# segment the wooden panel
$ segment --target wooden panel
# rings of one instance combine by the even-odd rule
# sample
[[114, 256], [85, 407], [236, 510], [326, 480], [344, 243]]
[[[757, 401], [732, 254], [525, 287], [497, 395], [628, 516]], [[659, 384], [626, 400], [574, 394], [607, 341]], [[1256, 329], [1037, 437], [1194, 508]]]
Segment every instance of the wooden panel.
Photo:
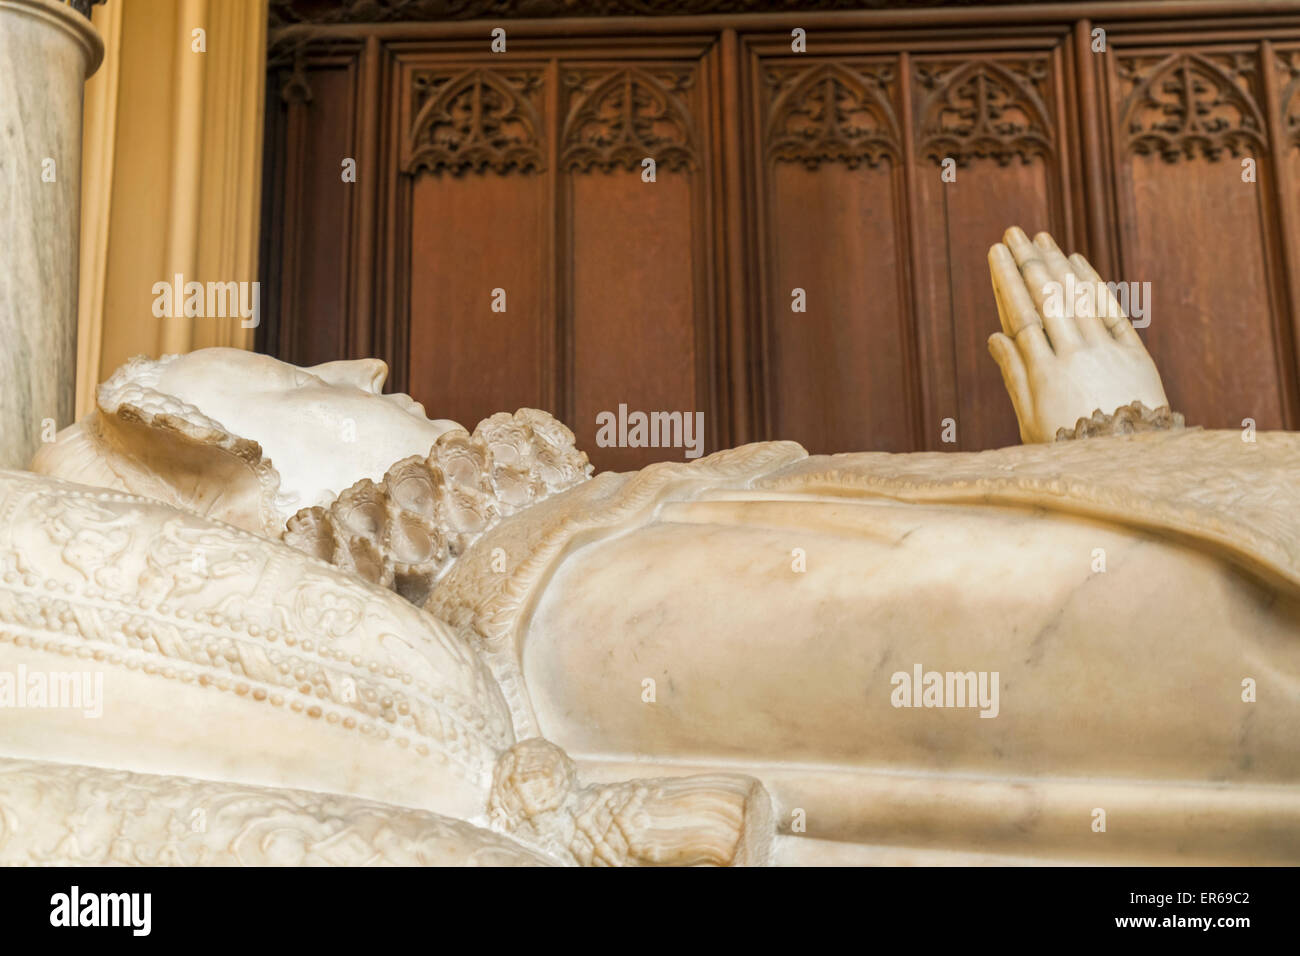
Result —
[[356, 74], [351, 63], [345, 67], [320, 67], [312, 70], [309, 101], [290, 84], [287, 122], [291, 139], [286, 150], [284, 195], [286, 206], [283, 226], [288, 250], [281, 278], [278, 355], [296, 364], [309, 365], [349, 356], [346, 329], [349, 282], [349, 234], [355, 185], [341, 180], [341, 165], [344, 157], [354, 157], [351, 122]]
[[[697, 61], [634, 64], [568, 63], [561, 67], [563, 121], [558, 154], [566, 179], [564, 210], [568, 241], [562, 248], [568, 342], [571, 427], [598, 469], [629, 470], [659, 460], [684, 460], [684, 447], [599, 447], [596, 417], [603, 412], [679, 412], [696, 422], [694, 412], [704, 412], [704, 442], [714, 448], [719, 424], [706, 397], [712, 386], [699, 377], [708, 366], [708, 262], [703, 240], [708, 141], [697, 116], [704, 95]], [[653, 182], [645, 170], [645, 160], [654, 161]]]
[[1264, 201], [1270, 198], [1276, 203], [1278, 223], [1278, 261], [1275, 267], [1281, 275], [1280, 285], [1283, 291], [1281, 309], [1286, 321], [1280, 323], [1279, 341], [1283, 344], [1278, 357], [1284, 386], [1288, 386], [1288, 416], [1284, 416], [1287, 429], [1300, 429], [1300, 331], [1296, 328], [1300, 320], [1300, 45], [1287, 45], [1276, 49], [1268, 40], [1261, 43], [1261, 63], [1265, 74], [1272, 79], [1266, 90], [1272, 163], [1275, 173], [1265, 169], [1263, 178], [1271, 188]]
[[[834, 163], [816, 171], [783, 162], [772, 171], [772, 248], [770, 326], [772, 330], [770, 396], [773, 418], [772, 438], [797, 440], [813, 453], [859, 450], [913, 451], [903, 319], [907, 313], [900, 286], [907, 251], [898, 243], [899, 225], [895, 212], [895, 173], [887, 162], [878, 167], [853, 169]], [[792, 312], [792, 288], [806, 293], [806, 312]]]
[[[700, 411], [696, 393], [696, 344], [690, 182], [685, 173], [661, 173], [656, 184], [643, 183], [638, 172], [616, 171], [576, 175], [572, 184], [572, 231], [574, 387], [574, 432], [598, 469], [628, 470], [656, 460], [683, 460], [683, 449], [599, 448], [596, 443], [596, 415], [605, 410], [617, 414], [620, 403], [630, 411]], [[715, 424], [705, 419], [705, 438]]]
[[[1059, 192], [1061, 152], [1054, 114], [1057, 59], [1044, 53], [918, 57], [913, 62], [911, 113], [916, 137], [912, 182], [920, 200], [916, 205], [921, 295], [918, 322], [927, 340], [923, 353], [934, 363], [929, 407], [934, 420], [924, 421], [925, 447], [940, 450], [978, 450], [1016, 444], [1019, 440], [1016, 419], [998, 371], [987, 350], [987, 338], [999, 328], [987, 263], [987, 251], [1010, 225], [1021, 225], [1029, 234], [1047, 229], [1066, 242]], [[945, 418], [955, 421], [956, 443], [942, 442]]]
[[[1125, 223], [1124, 282], [1151, 282], [1150, 326], [1141, 332], [1160, 370], [1170, 402], [1192, 422], [1206, 427], [1240, 428], [1243, 418], [1253, 418], [1261, 429], [1282, 427], [1283, 396], [1275, 362], [1278, 347], [1272, 331], [1272, 308], [1261, 244], [1263, 233], [1259, 187], [1243, 185], [1237, 163], [1192, 161], [1172, 165], [1157, 157], [1135, 157], [1121, 179], [1132, 192], [1133, 221]], [[1188, 241], [1194, 236], [1214, 236], [1210, 242]]]
[[553, 359], [553, 322], [550, 302], [551, 186], [545, 149], [548, 139], [543, 111], [547, 87], [545, 63], [512, 64], [500, 69], [484, 69], [477, 61], [415, 55], [404, 57], [394, 78], [401, 107], [396, 116], [398, 176], [390, 220], [400, 228], [390, 255], [397, 258], [396, 323], [404, 332], [405, 386], [432, 417], [451, 418], [471, 429], [485, 416], [526, 406], [556, 411], [546, 370]]
[[1243, 418], [1253, 418], [1260, 428], [1280, 428], [1288, 412], [1284, 374], [1291, 361], [1280, 341], [1279, 295], [1268, 267], [1275, 212], [1263, 182], [1243, 182], [1240, 157], [1259, 157], [1267, 153], [1267, 127], [1257, 86], [1258, 64], [1252, 51], [1203, 49], [1140, 51], [1120, 54], [1109, 81], [1117, 125], [1114, 129], [1123, 273], [1114, 279], [1151, 285], [1150, 325], [1143, 334], [1161, 372], [1171, 403], [1193, 423], [1209, 427], [1240, 428]]
[[[987, 258], [988, 247], [999, 240], [1007, 225], [1018, 224], [1031, 235], [1040, 230], [1055, 231], [1049, 213], [1047, 173], [1042, 160], [1004, 165], [980, 158], [956, 172], [956, 182], [941, 182], [939, 165], [929, 160], [919, 160], [914, 180], [921, 197], [920, 245], [927, 262], [922, 265], [926, 293], [921, 317], [938, 343], [946, 343], [950, 356], [942, 356], [941, 344], [931, 350], [950, 362], [949, 386], [935, 399], [936, 420], [926, 422], [926, 447], [938, 450], [977, 450], [1019, 443], [1018, 425], [999, 372], [987, 349], [987, 338], [1000, 328], [991, 288]], [[943, 419], [955, 419], [957, 443], [942, 443]]]
[[[431, 417], [450, 418], [472, 429], [478, 421], [497, 411], [511, 411], [524, 406], [552, 409], [542, 385], [542, 369], [547, 353], [543, 315], [546, 202], [540, 176], [469, 173], [462, 176], [421, 175], [414, 181], [411, 208], [411, 237], [408, 384], [411, 395], [423, 404]], [[494, 289], [504, 290], [505, 312], [493, 311]]]
[[[1300, 300], [1300, 16], [1211, 20], [1216, 11], [1107, 15], [1108, 53], [1092, 52], [1092, 22], [1026, 7], [975, 24], [956, 8], [924, 23], [866, 13], [802, 21], [817, 28], [811, 54], [791, 55], [788, 18], [644, 20], [514, 24], [507, 56], [489, 53], [480, 24], [352, 24], [301, 44], [288, 34], [272, 44], [275, 95], [267, 124], [267, 318], [259, 346], [305, 364], [372, 350], [393, 363], [393, 378], [438, 414], [472, 425], [486, 413], [530, 403], [564, 417], [599, 467], [623, 469], [681, 455], [681, 449], [599, 449], [594, 442], [599, 411], [705, 411], [706, 447], [788, 436], [816, 451], [984, 448], [1016, 442], [1014, 415], [985, 342], [998, 325], [984, 256], [1008, 225], [1051, 230], [1066, 247], [1092, 254], [1106, 278], [1153, 283], [1153, 326], [1144, 332], [1176, 406], [1195, 423], [1233, 427], [1249, 416], [1262, 427], [1300, 426], [1295, 323]], [[338, 163], [345, 155], [359, 158], [361, 183], [342, 183]], [[1240, 159], [1261, 159], [1256, 183], [1241, 182]], [[957, 443], [940, 442], [943, 418], [957, 419]], [[491, 312], [491, 289], [506, 289], [507, 312]], [[659, 163], [655, 184], [638, 176], [644, 157]], [[807, 312], [790, 311], [793, 287], [806, 290]], [[955, 182], [940, 179], [946, 157], [958, 161]]]
[[897, 108], [897, 65], [893, 58], [780, 58], [761, 62], [755, 72], [756, 96], [763, 105], [761, 138], [763, 181], [759, 202], [766, 205], [764, 264], [768, 368], [764, 381], [769, 437], [799, 441], [813, 453], [872, 448], [893, 451], [912, 450], [916, 443], [906, 239], [902, 221], [901, 130]]

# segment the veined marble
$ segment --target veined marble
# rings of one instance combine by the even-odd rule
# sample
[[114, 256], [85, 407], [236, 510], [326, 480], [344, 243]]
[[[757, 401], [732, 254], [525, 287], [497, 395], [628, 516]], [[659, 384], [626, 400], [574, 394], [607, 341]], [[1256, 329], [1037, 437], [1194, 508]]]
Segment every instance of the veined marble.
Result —
[[0, 209], [0, 321], [0, 467], [23, 468], [42, 441], [73, 420], [76, 376], [77, 302], [82, 107], [84, 81], [98, 68], [103, 55], [103, 43], [87, 18], [55, 0], [0, 0], [0, 73], [5, 88], [0, 101]]

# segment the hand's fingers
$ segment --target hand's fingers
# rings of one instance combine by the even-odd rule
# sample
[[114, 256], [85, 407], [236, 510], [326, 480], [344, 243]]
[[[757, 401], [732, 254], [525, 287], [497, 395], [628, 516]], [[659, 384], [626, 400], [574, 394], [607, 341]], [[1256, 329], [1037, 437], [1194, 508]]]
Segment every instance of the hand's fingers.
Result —
[[1014, 331], [1011, 326], [1010, 321], [1006, 313], [1001, 296], [997, 295], [995, 290], [995, 302], [998, 314], [1001, 329], [1003, 333], [1009, 336], [1014, 335]]
[[1026, 362], [1039, 363], [1048, 360], [1053, 354], [1043, 329], [1040, 317], [1025, 286], [1023, 278], [1009, 249], [1000, 242], [990, 247], [988, 257], [996, 301], [1004, 334], [1013, 339]]
[[1113, 294], [1087, 260], [1081, 254], [1075, 253], [1070, 256], [1069, 260], [1075, 271], [1083, 280], [1093, 283], [1096, 290], [1097, 312], [1113, 337], [1122, 344], [1132, 347], [1142, 348], [1145, 352], [1145, 347]]
[[1041, 325], [1032, 325], [1023, 329], [1016, 335], [1014, 341], [1028, 367], [1040, 367], [1045, 363], [1055, 358], [1055, 354]]
[[1004, 233], [1003, 241], [1012, 253], [1022, 275], [1026, 287], [1037, 310], [1041, 316], [1054, 351], [1061, 352], [1082, 346], [1083, 338], [1059, 295], [1049, 300], [1049, 293], [1054, 280], [1037, 250], [1020, 227], [1012, 227]]
[[988, 259], [993, 287], [1003, 325], [1003, 332], [1013, 338], [1023, 329], [1032, 326], [1041, 326], [1041, 320], [1010, 250], [1000, 242], [989, 248]]
[[[1095, 307], [1095, 297], [1087, 297], [1081, 302], [1075, 293], [1085, 282], [1074, 270], [1069, 261], [1050, 235], [1045, 232], [1039, 232], [1032, 241], [1053, 279], [1059, 286], [1062, 304], [1068, 315], [1072, 315], [1075, 323], [1084, 340], [1090, 344], [1110, 341], [1111, 337], [1107, 328], [1098, 315]], [[1091, 302], [1094, 306], [1089, 308]]]
[[1021, 354], [1010, 338], [1002, 333], [993, 333], [988, 340], [988, 348], [1001, 371], [1004, 383], [1009, 395], [1021, 429], [1022, 439], [1026, 440], [1026, 424], [1031, 421], [1033, 408], [1028, 378]]

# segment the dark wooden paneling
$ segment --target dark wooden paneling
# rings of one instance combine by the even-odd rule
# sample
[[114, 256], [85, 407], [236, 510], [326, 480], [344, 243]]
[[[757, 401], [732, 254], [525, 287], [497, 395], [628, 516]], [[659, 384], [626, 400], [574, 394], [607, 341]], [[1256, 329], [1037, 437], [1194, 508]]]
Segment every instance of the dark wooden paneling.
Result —
[[898, 65], [892, 57], [853, 61], [808, 57], [760, 63], [753, 76], [754, 95], [764, 102], [762, 125], [764, 185], [759, 201], [766, 203], [767, 369], [763, 381], [772, 437], [799, 441], [816, 454], [867, 446], [893, 451], [914, 450], [916, 435], [910, 340], [901, 130], [897, 109]]
[[[1171, 402], [1193, 422], [1210, 427], [1240, 428], [1243, 418], [1253, 418], [1259, 428], [1280, 428], [1291, 414], [1286, 375], [1291, 362], [1282, 337], [1287, 323], [1272, 237], [1279, 227], [1268, 187], [1269, 124], [1265, 115], [1258, 56], [1255, 48], [1169, 48], [1117, 52], [1109, 70], [1121, 247], [1121, 282], [1151, 283], [1150, 326], [1141, 332], [1159, 367]], [[1253, 181], [1243, 181], [1242, 158], [1260, 164]]]
[[[991, 294], [987, 262], [987, 247], [1000, 239], [1005, 226], [1018, 224], [1031, 235], [1040, 230], [1056, 231], [1050, 219], [1046, 170], [1042, 160], [1009, 163], [1004, 166], [988, 160], [976, 160], [970, 169], [958, 169], [956, 182], [942, 183], [933, 163], [918, 178], [923, 195], [933, 196], [934, 217], [926, 217], [922, 230], [923, 249], [941, 251], [936, 267], [941, 263], [947, 274], [932, 285], [937, 318], [947, 314], [954, 367], [953, 388], [957, 409], [945, 416], [955, 420], [957, 443], [928, 445], [939, 450], [975, 450], [1018, 443], [1018, 427], [998, 370], [987, 352], [987, 339], [999, 326]], [[926, 422], [931, 438], [941, 434], [941, 421]]]
[[352, 275], [349, 252], [355, 185], [341, 180], [342, 160], [356, 155], [353, 137], [355, 66], [351, 58], [338, 65], [337, 58], [312, 68], [309, 95], [286, 79], [285, 125], [287, 133], [281, 190], [283, 198], [283, 254], [278, 301], [276, 354], [296, 364], [311, 365], [349, 356], [347, 303]]
[[[695, 371], [697, 365], [694, 268], [691, 229], [691, 182], [685, 173], [664, 172], [655, 183], [643, 183], [637, 171], [596, 172], [574, 175], [571, 188], [573, 299], [574, 432], [598, 469], [628, 470], [653, 460], [683, 460], [681, 449], [599, 448], [596, 444], [596, 417], [602, 410], [617, 413], [620, 402], [631, 411], [681, 411], [689, 414], [701, 409], [697, 399]], [[705, 419], [705, 438], [715, 424]]]
[[[1261, 427], [1300, 426], [1296, 324], [1300, 288], [1300, 6], [1250, 4], [1250, 16], [1226, 17], [1228, 6], [1174, 2], [907, 12], [651, 18], [507, 22], [510, 53], [490, 53], [484, 25], [426, 22], [287, 27], [271, 37], [274, 91], [267, 127], [264, 278], [276, 284], [259, 346], [301, 364], [372, 352], [391, 362], [394, 386], [412, 391], [434, 415], [473, 423], [493, 411], [534, 404], [563, 416], [599, 467], [623, 469], [681, 455], [680, 449], [602, 449], [595, 446], [596, 413], [615, 410], [704, 411], [709, 450], [743, 439], [794, 438], [815, 451], [987, 448], [1017, 441], [1014, 416], [985, 343], [997, 324], [984, 255], [1008, 225], [1051, 230], [1065, 247], [1088, 254], [1108, 279], [1153, 283], [1153, 326], [1144, 332], [1175, 404], [1194, 423], [1235, 428], [1248, 416]], [[360, 184], [341, 183], [339, 161], [358, 157]], [[809, 53], [790, 51], [791, 26], [809, 30]], [[1240, 158], [1259, 160], [1256, 183], [1241, 182]], [[957, 444], [939, 442], [943, 418], [956, 419]], [[641, 182], [641, 159], [658, 161], [657, 183]], [[491, 312], [491, 289], [506, 289], [507, 313]], [[790, 311], [792, 288], [807, 291], [807, 312]], [[942, 158], [958, 160], [956, 182], [941, 181]], [[1108, 50], [1091, 49], [1093, 28], [1107, 31]]]
[[[927, 351], [946, 373], [947, 381], [937, 392], [931, 420], [925, 422], [925, 447], [940, 450], [975, 450], [1018, 442], [1018, 428], [998, 371], [987, 352], [987, 339], [998, 327], [988, 279], [987, 250], [1010, 225], [1019, 225], [1030, 234], [1046, 229], [1067, 243], [1060, 185], [1064, 177], [1056, 108], [1059, 60], [1048, 53], [971, 54], [912, 58], [911, 106], [916, 142], [912, 181], [919, 196], [915, 226], [919, 239], [923, 312], [919, 320], [931, 344]], [[941, 442], [947, 418], [954, 423], [956, 442]]]
[[[772, 255], [769, 323], [772, 331], [771, 370], [768, 378], [774, 437], [799, 441], [815, 454], [869, 447], [889, 451], [913, 450], [913, 433], [907, 382], [909, 371], [900, 319], [907, 314], [900, 284], [906, 250], [899, 244], [900, 226], [896, 213], [896, 171], [888, 164], [852, 169], [837, 163], [815, 172], [800, 165], [780, 164], [771, 173]], [[804, 290], [806, 312], [792, 312], [792, 289]]]
[[[708, 373], [708, 304], [709, 259], [701, 212], [708, 206], [708, 132], [699, 121], [706, 94], [698, 61], [683, 62], [565, 63], [560, 70], [562, 114], [559, 157], [564, 176], [561, 256], [566, 281], [562, 313], [569, 363], [567, 410], [579, 442], [599, 469], [627, 470], [658, 460], [683, 460], [684, 448], [598, 447], [596, 417], [603, 412], [661, 411], [704, 414], [704, 438], [716, 449], [719, 424], [708, 396], [714, 384], [700, 379]], [[653, 179], [645, 163], [653, 161]]]
[[[545, 292], [543, 259], [539, 252], [546, 240], [546, 200], [539, 175], [497, 176], [471, 172], [459, 177], [422, 176], [412, 185], [408, 373], [407, 382], [412, 396], [422, 403], [431, 416], [457, 420], [469, 426], [497, 411], [552, 405], [543, 391], [543, 370], [547, 333], [542, 317]], [[495, 289], [504, 291], [505, 312], [492, 311]]]
[[[1259, 428], [1281, 428], [1285, 402], [1275, 363], [1274, 318], [1261, 242], [1264, 235], [1259, 185], [1243, 185], [1237, 163], [1182, 162], [1171, 165], [1156, 157], [1136, 157], [1120, 179], [1131, 192], [1132, 222], [1126, 222], [1123, 281], [1151, 282], [1150, 326], [1141, 332], [1161, 372], [1170, 401], [1192, 421], [1207, 427], [1240, 428], [1243, 418], [1254, 418]], [[1188, 243], [1188, 235], [1214, 236], [1203, 244]], [[1197, 197], [1195, 204], [1185, 201], [1190, 194]]]

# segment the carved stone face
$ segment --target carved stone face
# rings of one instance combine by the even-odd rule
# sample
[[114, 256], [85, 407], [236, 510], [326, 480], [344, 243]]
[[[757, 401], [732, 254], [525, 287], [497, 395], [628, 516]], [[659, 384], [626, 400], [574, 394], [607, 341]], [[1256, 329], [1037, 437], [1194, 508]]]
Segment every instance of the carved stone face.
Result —
[[423, 407], [405, 395], [380, 395], [388, 367], [377, 359], [333, 362], [303, 369], [265, 355], [235, 349], [213, 348], [182, 355], [162, 365], [154, 388], [195, 408], [233, 434], [257, 442], [280, 476], [280, 494], [297, 508], [323, 503], [362, 478], [379, 479], [393, 462], [412, 455], [426, 455], [438, 436], [459, 426], [453, 421], [427, 419]]
[[391, 465], [406, 458], [427, 455], [439, 436], [460, 427], [453, 421], [427, 419], [421, 406], [406, 395], [380, 395], [388, 368], [379, 360], [338, 361], [304, 369], [264, 355], [233, 349], [215, 348], [155, 360], [140, 356], [127, 362], [97, 389], [97, 411], [61, 432], [55, 442], [41, 446], [30, 470], [84, 484], [116, 489], [161, 500], [272, 537], [279, 537], [288, 518], [304, 507], [327, 503], [362, 479], [380, 480]]
[[[542, 410], [501, 411], [480, 422], [472, 435], [453, 421], [427, 419], [422, 406], [405, 394], [380, 395], [388, 368], [379, 360], [336, 361], [304, 369], [261, 354], [216, 347], [155, 360], [141, 356], [128, 361], [97, 389], [97, 409], [40, 448], [30, 465], [33, 472], [151, 498], [279, 540], [290, 518], [317, 505], [329, 506], [331, 513], [301, 515], [298, 532], [317, 530], [332, 542], [334, 521], [348, 525], [347, 545], [358, 532], [352, 513], [368, 515], [363, 526], [384, 540], [368, 542], [381, 550], [389, 546], [386, 514], [401, 527], [394, 540], [410, 544], [414, 527], [433, 522], [416, 537], [430, 548], [431, 575], [448, 556], [448, 539], [481, 532], [483, 525], [591, 477], [591, 465], [575, 447], [572, 432]], [[297, 546], [315, 555], [328, 541], [300, 534]], [[400, 547], [387, 556], [405, 565], [417, 559]], [[391, 496], [396, 510], [374, 504]], [[410, 581], [415, 569], [409, 566], [401, 572]]]

